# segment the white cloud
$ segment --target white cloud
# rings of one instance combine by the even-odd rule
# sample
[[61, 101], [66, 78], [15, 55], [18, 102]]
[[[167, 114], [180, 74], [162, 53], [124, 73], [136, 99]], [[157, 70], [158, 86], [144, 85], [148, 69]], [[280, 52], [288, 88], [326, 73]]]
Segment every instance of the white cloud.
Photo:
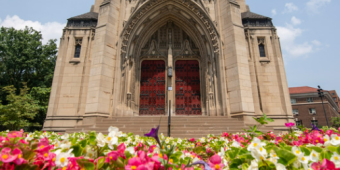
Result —
[[295, 28], [291, 25], [287, 24], [284, 28], [279, 26], [277, 28], [279, 37], [280, 37], [281, 44], [285, 54], [288, 54], [287, 58], [288, 57], [293, 58], [295, 57], [306, 56], [311, 53], [319, 49], [320, 48], [314, 48], [321, 45], [320, 41], [315, 40], [311, 42], [307, 42], [301, 43], [296, 42], [296, 39], [302, 35], [303, 31], [303, 30], [299, 28]]
[[19, 16], [13, 15], [15, 16], [8, 16], [3, 20], [2, 21], [0, 17], [0, 26], [7, 27], [13, 27], [16, 29], [24, 29], [25, 27], [26, 26], [31, 27], [36, 30], [39, 31], [41, 31], [43, 38], [42, 43], [43, 41], [43, 44], [47, 43], [49, 39], [57, 39], [57, 44], [59, 47], [59, 40], [62, 34], [62, 30], [65, 26], [67, 24], [55, 22], [51, 22], [45, 23], [43, 24], [37, 21], [25, 20], [21, 19]]
[[293, 25], [297, 25], [301, 24], [301, 20], [297, 18], [294, 16], [291, 18], [291, 21]]
[[277, 13], [276, 9], [274, 9], [271, 11], [273, 16], [275, 16]]
[[319, 13], [319, 8], [320, 8], [331, 2], [331, 0], [309, 0], [306, 5], [307, 5], [307, 9], [311, 12], [315, 13]]
[[318, 40], [313, 40], [312, 43], [316, 46], [321, 46], [322, 45], [321, 42], [317, 41]]
[[298, 10], [299, 9], [295, 4], [291, 3], [286, 3], [285, 6], [284, 12], [282, 13], [290, 13]]

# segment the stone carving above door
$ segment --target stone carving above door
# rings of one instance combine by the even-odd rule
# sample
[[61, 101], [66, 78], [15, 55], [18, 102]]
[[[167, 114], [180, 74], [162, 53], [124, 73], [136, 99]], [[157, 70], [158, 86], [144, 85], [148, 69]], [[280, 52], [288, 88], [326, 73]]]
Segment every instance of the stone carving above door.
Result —
[[186, 56], [192, 58], [192, 56], [196, 56], [198, 59], [199, 55], [199, 49], [185, 31], [173, 23], [174, 22], [169, 21], [168, 23], [157, 30], [145, 44], [141, 51], [141, 57], [143, 58], [146, 56], [167, 56], [169, 46], [171, 46], [173, 52], [173, 56], [177, 57], [178, 56]]

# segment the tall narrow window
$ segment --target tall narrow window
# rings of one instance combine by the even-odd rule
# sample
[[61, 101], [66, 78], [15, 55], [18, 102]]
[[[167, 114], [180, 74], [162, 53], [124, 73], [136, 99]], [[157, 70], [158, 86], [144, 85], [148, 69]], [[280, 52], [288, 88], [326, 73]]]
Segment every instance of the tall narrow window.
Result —
[[82, 39], [80, 38], [78, 39], [76, 39], [75, 49], [74, 58], [79, 58], [80, 56], [81, 49]]
[[258, 44], [259, 47], [260, 57], [266, 57], [265, 46], [265, 39], [263, 38], [259, 38], [258, 41], [259, 46]]

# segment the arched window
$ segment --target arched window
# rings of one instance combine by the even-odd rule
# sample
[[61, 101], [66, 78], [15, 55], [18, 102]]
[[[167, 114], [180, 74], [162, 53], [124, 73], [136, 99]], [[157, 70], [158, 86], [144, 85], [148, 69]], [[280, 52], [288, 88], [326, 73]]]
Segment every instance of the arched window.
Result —
[[80, 38], [81, 39], [76, 39], [76, 43], [75, 48], [74, 58], [79, 58], [80, 57], [81, 49], [82, 39]]
[[258, 41], [258, 45], [259, 49], [260, 57], [266, 57], [265, 43], [265, 39], [263, 38], [259, 38]]
[[259, 44], [259, 47], [260, 57], [266, 57], [265, 48], [266, 47], [262, 44]]

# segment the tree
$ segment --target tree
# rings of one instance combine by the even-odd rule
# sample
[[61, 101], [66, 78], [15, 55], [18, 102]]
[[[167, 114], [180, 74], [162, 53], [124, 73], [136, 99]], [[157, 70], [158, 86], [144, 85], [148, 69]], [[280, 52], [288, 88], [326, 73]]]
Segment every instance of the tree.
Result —
[[336, 128], [337, 130], [340, 126], [340, 117], [333, 117], [331, 121], [332, 123], [332, 127]]
[[[45, 118], [50, 93], [57, 54], [57, 49], [56, 40], [49, 40], [47, 44], [42, 44], [42, 35], [40, 32], [28, 27], [22, 30], [17, 30], [13, 28], [9, 28], [1, 27], [0, 30], [0, 104], [2, 108], [9, 108], [8, 103], [13, 105], [13, 101], [8, 100], [8, 93], [11, 91], [10, 95], [21, 94], [20, 88], [27, 90], [27, 103], [32, 103], [28, 106], [33, 106], [31, 99], [36, 100], [35, 104], [37, 104], [39, 114], [32, 118], [31, 113], [27, 113], [28, 115], [22, 117], [29, 117], [29, 120], [28, 124], [35, 124], [37, 123], [42, 124]], [[36, 128], [34, 129], [30, 125], [30, 130], [37, 130]], [[22, 82], [27, 82], [24, 87]], [[13, 89], [17, 89], [12, 94]], [[0, 112], [0, 116], [2, 116], [3, 112]], [[27, 123], [20, 122], [23, 124], [27, 125]], [[0, 123], [0, 125], [0, 131], [2, 128]], [[31, 96], [28, 96], [30, 92]], [[28, 102], [28, 98], [31, 100]]]
[[19, 130], [22, 128], [33, 126], [38, 126], [40, 125], [36, 123], [32, 123], [28, 120], [33, 120], [34, 118], [37, 114], [39, 110], [39, 106], [36, 101], [32, 98], [30, 94], [28, 93], [29, 89], [25, 83], [24, 84], [22, 89], [20, 89], [20, 94], [16, 96], [16, 89], [13, 85], [9, 86], [3, 87], [3, 91], [4, 91], [8, 94], [6, 98], [9, 104], [5, 105], [0, 104], [0, 123], [6, 128], [10, 130]]
[[[55, 65], [56, 60], [57, 50], [56, 40], [50, 40], [47, 44], [43, 45], [41, 39], [42, 41], [42, 36], [40, 32], [28, 27], [22, 30], [17, 30], [13, 28], [9, 28], [1, 27], [0, 30], [0, 88], [6, 86], [13, 85], [18, 91], [15, 93], [19, 94], [19, 89], [23, 87], [21, 82], [27, 82], [27, 86], [31, 89], [34, 87], [44, 87], [46, 88], [51, 87]], [[6, 104], [4, 91], [0, 92], [0, 101], [2, 98], [4, 104]]]
[[[30, 94], [32, 97], [36, 102], [38, 106], [38, 113], [35, 117], [33, 121], [34, 122], [39, 123], [39, 125], [41, 125], [43, 124], [46, 117], [46, 113], [47, 111], [51, 88], [33, 87], [30, 92]], [[29, 131], [40, 130], [40, 129], [34, 126], [29, 128]]]

